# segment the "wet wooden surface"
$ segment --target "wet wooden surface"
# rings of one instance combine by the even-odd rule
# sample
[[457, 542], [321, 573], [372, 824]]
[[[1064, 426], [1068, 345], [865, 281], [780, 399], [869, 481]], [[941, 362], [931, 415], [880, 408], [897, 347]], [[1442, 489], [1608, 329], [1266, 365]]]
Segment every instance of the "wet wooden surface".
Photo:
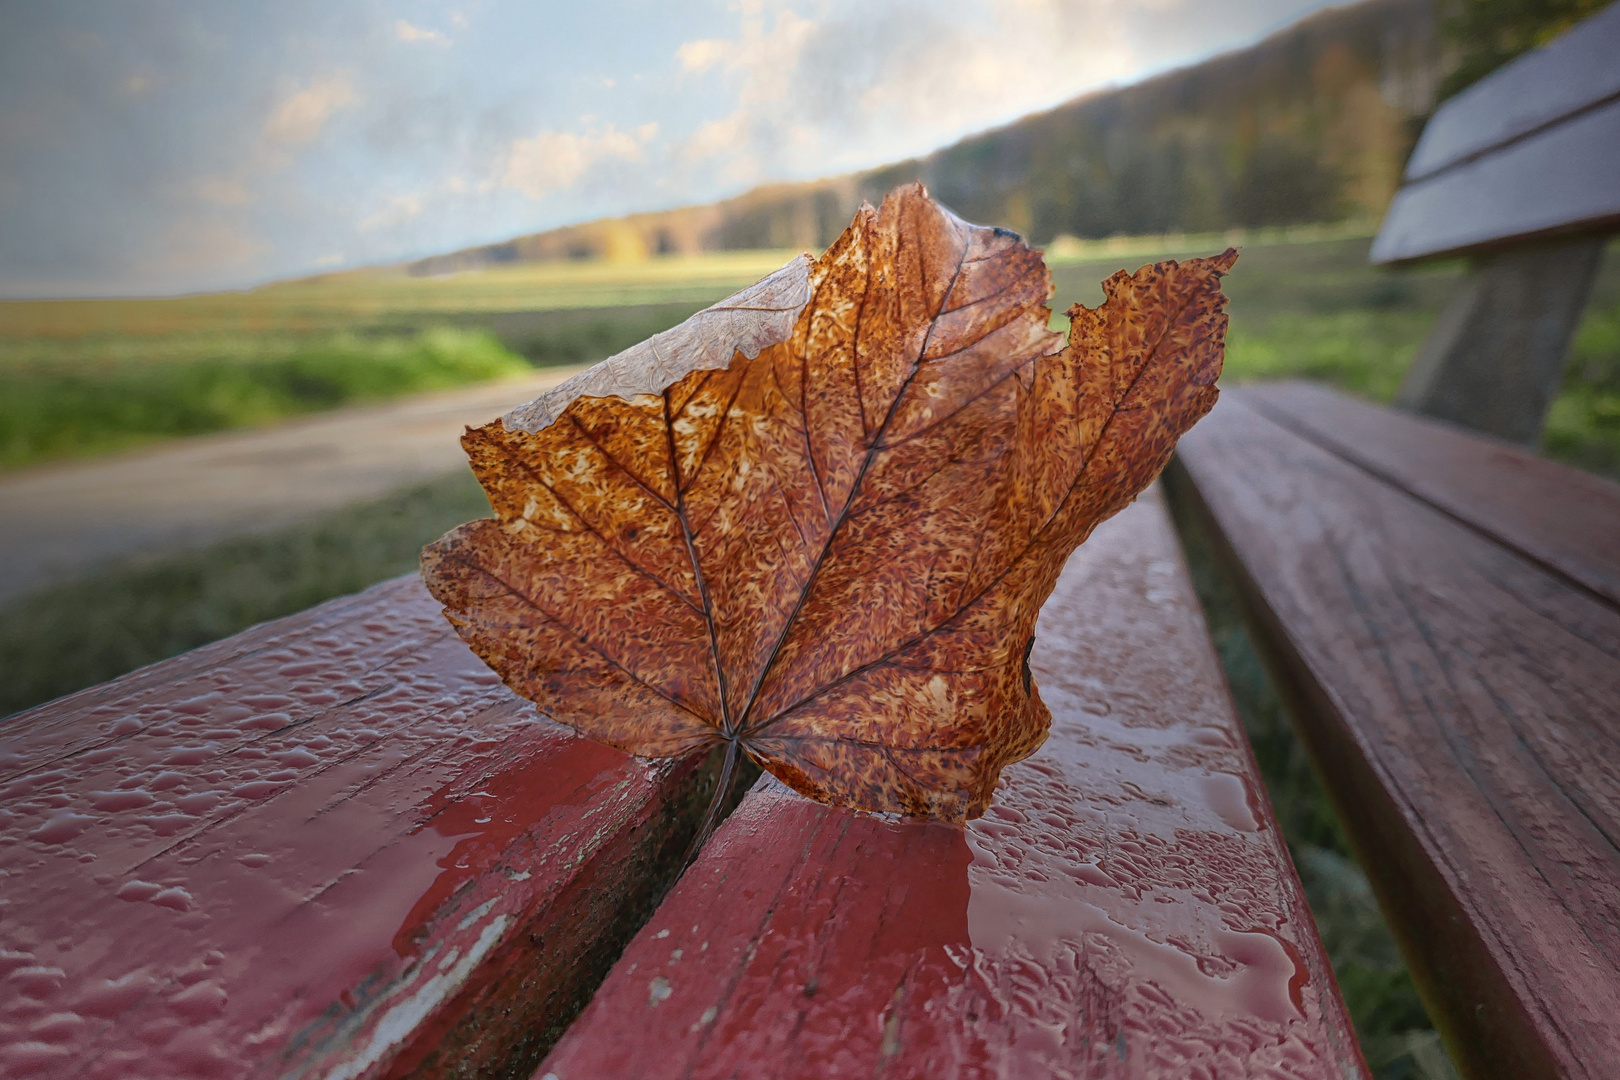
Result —
[[907, 822], [812, 804], [767, 778], [744, 800], [622, 957], [584, 1014], [534, 1075], [549, 1080], [614, 1078], [809, 1077], [1357, 1077], [1366, 1073], [1218, 668], [1164, 508], [1154, 489], [1078, 549], [1041, 616], [1031, 664], [1054, 717], [1051, 737], [1037, 755], [1006, 770], [987, 815], [964, 826]]
[[1401, 414], [1304, 382], [1288, 382], [1245, 388], [1236, 395], [1246, 406], [1524, 556], [1620, 606], [1620, 484], [1541, 458], [1521, 448], [1447, 425]]
[[[1378, 414], [1297, 391], [1235, 392], [1183, 440], [1171, 478], [1185, 478], [1244, 590], [1265, 650], [1453, 1056], [1474, 1077], [1611, 1077], [1620, 1047], [1620, 611], [1610, 590], [1614, 553], [1600, 526], [1615, 505], [1614, 486], [1503, 455], [1502, 445], [1395, 412]], [[1285, 426], [1276, 421], [1283, 408], [1298, 409]], [[1502, 480], [1493, 492], [1488, 480], [1494, 464]], [[1547, 506], [1583, 492], [1574, 506]]]
[[505, 688], [455, 637], [418, 581], [409, 577], [256, 629], [10, 719], [0, 729], [0, 1075], [55, 1077], [367, 1077], [524, 1068], [615, 952], [625, 919], [638, 926], [654, 878], [675, 868], [706, 794], [692, 765], [641, 763], [543, 720]]

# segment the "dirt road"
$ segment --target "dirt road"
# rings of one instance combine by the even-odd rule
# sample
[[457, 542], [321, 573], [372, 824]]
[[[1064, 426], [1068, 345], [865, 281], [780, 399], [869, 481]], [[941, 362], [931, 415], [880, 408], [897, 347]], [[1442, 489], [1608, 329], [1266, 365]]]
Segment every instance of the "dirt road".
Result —
[[45, 584], [80, 575], [120, 556], [208, 543], [222, 538], [274, 527], [383, 493], [402, 484], [443, 475], [465, 463], [458, 438], [465, 425], [484, 423], [575, 373], [577, 368], [556, 368], [524, 379], [333, 412], [271, 428], [192, 438], [117, 457], [46, 466], [0, 477], [0, 602]]

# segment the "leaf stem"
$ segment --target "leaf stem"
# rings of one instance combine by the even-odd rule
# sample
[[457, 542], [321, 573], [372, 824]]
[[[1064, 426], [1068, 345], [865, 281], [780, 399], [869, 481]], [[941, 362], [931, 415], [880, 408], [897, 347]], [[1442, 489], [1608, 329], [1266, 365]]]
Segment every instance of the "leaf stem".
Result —
[[714, 793], [699, 829], [693, 838], [683, 859], [683, 868], [691, 865], [718, 824], [721, 810], [724, 805], [735, 774], [739, 749], [739, 738], [732, 734], [727, 740], [726, 752]]

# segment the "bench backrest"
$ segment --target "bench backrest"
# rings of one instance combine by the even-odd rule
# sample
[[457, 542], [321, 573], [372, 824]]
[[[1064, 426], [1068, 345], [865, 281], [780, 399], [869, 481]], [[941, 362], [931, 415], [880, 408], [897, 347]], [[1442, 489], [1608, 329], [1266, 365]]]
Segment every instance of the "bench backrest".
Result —
[[1612, 4], [1544, 48], [1523, 56], [1442, 105], [1426, 126], [1371, 252], [1374, 263], [1400, 263], [1566, 232], [1605, 232], [1620, 226], [1620, 5]]

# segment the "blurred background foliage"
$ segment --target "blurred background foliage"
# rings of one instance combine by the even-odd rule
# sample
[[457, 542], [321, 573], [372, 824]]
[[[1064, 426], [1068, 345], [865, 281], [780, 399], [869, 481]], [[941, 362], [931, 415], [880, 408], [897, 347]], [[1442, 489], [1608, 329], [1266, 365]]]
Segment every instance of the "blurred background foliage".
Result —
[[1450, 48], [1449, 69], [1439, 84], [1439, 96], [1444, 101], [1527, 51], [1547, 43], [1574, 24], [1608, 6], [1611, 0], [1440, 0], [1441, 23], [1445, 41]]

